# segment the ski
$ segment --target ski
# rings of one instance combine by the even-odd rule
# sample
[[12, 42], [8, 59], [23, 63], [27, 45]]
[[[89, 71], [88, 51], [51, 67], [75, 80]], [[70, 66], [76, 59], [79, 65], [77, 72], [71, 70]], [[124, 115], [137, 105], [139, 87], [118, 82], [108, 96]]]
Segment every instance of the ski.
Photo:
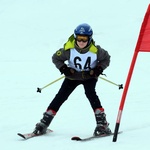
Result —
[[39, 136], [50, 133], [50, 132], [54, 132], [52, 130], [48, 129], [47, 129], [46, 133], [42, 134], [40, 134], [28, 133], [22, 134], [20, 133], [16, 134], [24, 139], [26, 139], [26, 140], [31, 138]]
[[[98, 139], [104, 137], [111, 136], [115, 134], [113, 133], [109, 134], [105, 134], [98, 136], [94, 136], [94, 135], [89, 137], [83, 138], [81, 138], [77, 136], [72, 137], [71, 140], [78, 141], [89, 141], [94, 139]], [[120, 134], [123, 132], [121, 131], [119, 132], [117, 133]]]

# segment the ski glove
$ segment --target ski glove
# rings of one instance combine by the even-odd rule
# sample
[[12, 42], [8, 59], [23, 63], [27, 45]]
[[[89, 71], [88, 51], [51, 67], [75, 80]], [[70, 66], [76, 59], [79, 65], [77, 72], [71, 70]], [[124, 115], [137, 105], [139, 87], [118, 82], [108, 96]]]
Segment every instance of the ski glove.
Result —
[[100, 66], [98, 66], [94, 68], [89, 71], [90, 76], [94, 77], [98, 77], [99, 75], [103, 73], [103, 68]]
[[75, 70], [69, 67], [68, 68], [66, 64], [64, 65], [59, 69], [62, 75], [63, 74], [66, 76], [70, 76], [74, 74]]

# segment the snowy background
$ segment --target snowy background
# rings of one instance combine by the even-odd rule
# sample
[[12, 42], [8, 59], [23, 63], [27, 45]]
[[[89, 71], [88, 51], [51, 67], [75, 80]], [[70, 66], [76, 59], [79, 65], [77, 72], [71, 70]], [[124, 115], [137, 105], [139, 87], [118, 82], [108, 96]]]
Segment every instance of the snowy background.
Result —
[[[124, 133], [119, 135], [116, 143], [112, 142], [112, 137], [103, 138], [84, 143], [69, 140], [73, 136], [77, 135], [82, 137], [86, 137], [92, 135], [96, 124], [95, 123], [94, 115], [88, 101], [85, 97], [83, 87], [79, 86], [72, 94], [57, 114], [50, 127], [54, 132], [51, 134], [24, 141], [16, 134], [19, 132], [24, 133], [33, 131], [35, 125], [41, 118], [43, 113], [57, 92], [63, 80], [59, 81], [43, 90], [41, 94], [36, 92], [36, 87], [42, 87], [60, 77], [60, 73], [55, 67], [51, 60], [51, 57], [55, 51], [62, 47], [77, 25], [85, 22], [91, 25], [94, 31], [93, 39], [111, 54], [111, 64], [105, 71], [108, 79], [118, 84], [125, 84], [126, 79], [143, 19], [150, 0], [96, 0], [89, 1], [85, 0], [77, 0], [73, 1], [67, 0], [0, 0], [0, 92], [0, 148], [6, 150], [14, 149], [15, 150], [34, 150], [48, 149], [59, 150], [84, 150], [100, 149], [111, 150], [124, 150], [128, 149], [141, 150], [146, 150], [150, 148], [149, 138], [150, 130], [150, 121], [149, 117], [150, 111], [150, 91], [149, 93], [150, 85], [150, 62], [150, 53], [139, 53], [128, 92], [121, 122], [120, 129]], [[119, 106], [123, 90], [120, 90], [115, 86], [103, 80], [99, 79], [96, 89], [107, 115], [107, 119], [110, 124], [110, 128], [114, 131]]]

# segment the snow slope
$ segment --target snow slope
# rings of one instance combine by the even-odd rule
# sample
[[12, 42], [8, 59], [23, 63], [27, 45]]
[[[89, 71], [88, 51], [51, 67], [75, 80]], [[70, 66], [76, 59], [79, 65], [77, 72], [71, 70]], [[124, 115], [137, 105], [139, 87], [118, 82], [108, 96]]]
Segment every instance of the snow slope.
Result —
[[[80, 1], [58, 0], [1, 0], [0, 3], [0, 85], [0, 115], [0, 140], [1, 142], [0, 147], [5, 150], [16, 149], [29, 150], [34, 149], [39, 150], [43, 149], [64, 150], [79, 150], [84, 149], [89, 150], [93, 149], [122, 150], [130, 149], [139, 150], [146, 150], [150, 148], [149, 141], [150, 128], [149, 109], [150, 105], [149, 96], [150, 83], [149, 76], [150, 72], [149, 53], [139, 53], [137, 61], [130, 85], [121, 122], [120, 129], [124, 133], [119, 135], [116, 143], [112, 143], [112, 137], [109, 137], [84, 143], [76, 142], [70, 140], [71, 136], [79, 135], [83, 137], [89, 136], [93, 133], [95, 126], [94, 115], [86, 98], [82, 86], [79, 86], [64, 104], [53, 121], [50, 127], [55, 131], [51, 134], [24, 141], [17, 136], [17, 132], [28, 132], [32, 131], [35, 125], [41, 118], [43, 113], [54, 96], [57, 92], [63, 80], [59, 81], [43, 90], [41, 94], [36, 92], [36, 87], [42, 87], [52, 81], [60, 77], [60, 74], [51, 61], [51, 57], [55, 51], [62, 47], [77, 25], [84, 22], [89, 23], [92, 27], [94, 31], [94, 37], [96, 44], [100, 44], [104, 49], [108, 50], [111, 56], [111, 66], [105, 70], [108, 79], [118, 84], [125, 84], [126, 78], [131, 61], [143, 18], [150, 0], [118, 0], [110, 1], [94, 0], [90, 1], [84, 0]], [[107, 119], [110, 123], [110, 127], [113, 132], [115, 125], [122, 92], [117, 87], [100, 79], [96, 88], [107, 115]]]

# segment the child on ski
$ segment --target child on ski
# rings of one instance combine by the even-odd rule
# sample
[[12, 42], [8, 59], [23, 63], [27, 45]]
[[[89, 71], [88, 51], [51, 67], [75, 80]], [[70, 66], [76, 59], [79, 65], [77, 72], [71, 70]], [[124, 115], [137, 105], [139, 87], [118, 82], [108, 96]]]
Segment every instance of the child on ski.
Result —
[[[93, 134], [96, 136], [104, 134], [111, 134], [111, 130], [108, 128], [109, 124], [106, 119], [106, 115], [102, 106], [99, 98], [96, 93], [95, 89], [99, 74], [103, 74], [103, 70], [107, 68], [109, 66], [110, 60], [110, 56], [106, 50], [102, 49], [99, 45], [95, 45], [95, 43], [92, 36], [93, 32], [92, 28], [88, 24], [84, 23], [77, 26], [74, 31], [74, 34], [71, 35], [68, 40], [64, 45], [64, 47], [60, 49], [52, 56], [52, 60], [56, 67], [60, 70], [61, 74], [65, 74], [65, 78], [58, 92], [52, 101], [49, 105], [47, 109], [39, 123], [37, 123], [33, 133], [38, 134], [45, 133], [52, 120], [56, 114], [63, 103], [67, 100], [69, 96], [74, 90], [78, 85], [83, 85], [85, 92], [86, 96], [90, 103], [94, 113], [96, 121], [96, 127]], [[68, 64], [65, 62], [68, 61]]]

